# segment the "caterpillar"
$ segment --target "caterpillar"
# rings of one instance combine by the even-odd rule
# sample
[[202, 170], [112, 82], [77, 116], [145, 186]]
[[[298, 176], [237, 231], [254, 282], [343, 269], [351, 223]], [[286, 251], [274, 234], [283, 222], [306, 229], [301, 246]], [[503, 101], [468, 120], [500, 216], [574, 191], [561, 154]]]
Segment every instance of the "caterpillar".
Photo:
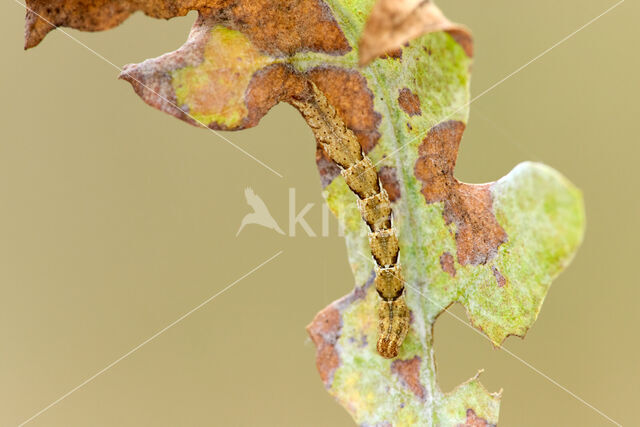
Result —
[[328, 155], [340, 168], [347, 185], [358, 197], [357, 204], [362, 217], [369, 228], [369, 243], [372, 255], [376, 263], [375, 270], [376, 275], [374, 283], [380, 299], [378, 307], [378, 332], [377, 351], [382, 357], [391, 358], [397, 357], [398, 351], [408, 332], [410, 320], [410, 313], [405, 301], [404, 281], [398, 260], [399, 254], [399, 245], [392, 219], [392, 210], [388, 195], [382, 186], [375, 168], [371, 161], [363, 151], [354, 133], [348, 128], [324, 95], [313, 82], [309, 81], [309, 89], [305, 97], [291, 99], [291, 104], [298, 109], [311, 128], [317, 140], [323, 147]]

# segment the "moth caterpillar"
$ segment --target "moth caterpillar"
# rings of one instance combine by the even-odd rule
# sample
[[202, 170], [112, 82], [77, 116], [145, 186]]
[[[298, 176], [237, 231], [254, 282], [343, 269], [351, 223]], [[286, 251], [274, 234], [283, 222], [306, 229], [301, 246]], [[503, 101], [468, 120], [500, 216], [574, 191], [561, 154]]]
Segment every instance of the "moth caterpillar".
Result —
[[410, 316], [404, 297], [404, 282], [400, 266], [398, 262], [399, 245], [392, 219], [392, 210], [388, 195], [381, 184], [375, 167], [363, 151], [354, 133], [347, 127], [324, 95], [313, 82], [309, 82], [309, 90], [307, 96], [291, 100], [292, 104], [299, 110], [311, 128], [318, 142], [320, 142], [328, 155], [341, 169], [341, 173], [350, 189], [358, 196], [358, 207], [364, 220], [369, 228], [369, 241], [371, 252], [376, 263], [376, 271], [375, 285], [380, 298], [378, 309], [378, 333], [377, 350], [380, 355], [386, 358], [397, 357], [398, 350], [406, 336], [409, 328]]

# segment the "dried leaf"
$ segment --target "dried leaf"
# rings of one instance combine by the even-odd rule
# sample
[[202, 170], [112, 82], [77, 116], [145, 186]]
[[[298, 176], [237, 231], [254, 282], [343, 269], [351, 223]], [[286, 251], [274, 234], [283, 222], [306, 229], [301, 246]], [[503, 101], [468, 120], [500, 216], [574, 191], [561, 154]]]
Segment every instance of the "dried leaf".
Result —
[[[153, 17], [167, 18], [198, 10], [199, 16], [186, 44], [176, 51], [126, 68], [121, 77], [127, 80], [146, 103], [192, 124], [231, 130], [254, 126], [271, 107], [281, 101], [296, 103], [308, 97], [309, 80], [318, 87], [375, 165], [392, 203], [407, 291], [405, 296], [412, 313], [410, 331], [395, 360], [382, 359], [375, 350], [378, 296], [373, 285], [374, 272], [365, 225], [359, 214], [355, 197], [320, 145], [316, 157], [328, 205], [344, 225], [349, 256], [356, 284], [353, 292], [321, 311], [307, 328], [317, 348], [317, 366], [326, 388], [363, 425], [496, 425], [500, 396], [486, 391], [476, 377], [447, 394], [437, 387], [432, 324], [445, 308], [457, 301], [465, 306], [472, 322], [497, 346], [509, 335], [524, 335], [535, 320], [553, 278], [569, 263], [583, 238], [584, 210], [580, 192], [556, 171], [538, 163], [522, 163], [495, 183], [475, 185], [458, 182], [454, 176], [455, 162], [468, 115], [471, 39], [466, 31], [448, 21], [430, 1], [381, 1], [374, 6], [373, 0], [198, 1], [122, 0], [29, 0], [28, 5], [50, 22], [90, 31], [112, 28], [137, 9]], [[26, 44], [34, 47], [51, 28], [43, 20], [28, 12]], [[367, 68], [357, 66], [372, 61]]]
[[429, 0], [378, 0], [371, 12], [359, 43], [359, 59], [361, 67], [366, 65], [376, 58], [383, 55], [392, 55], [400, 49], [406, 43], [420, 36], [431, 32], [442, 31], [447, 31], [461, 44], [469, 56], [473, 56], [473, 45], [471, 37], [467, 29], [459, 25], [451, 23], [437, 7]]

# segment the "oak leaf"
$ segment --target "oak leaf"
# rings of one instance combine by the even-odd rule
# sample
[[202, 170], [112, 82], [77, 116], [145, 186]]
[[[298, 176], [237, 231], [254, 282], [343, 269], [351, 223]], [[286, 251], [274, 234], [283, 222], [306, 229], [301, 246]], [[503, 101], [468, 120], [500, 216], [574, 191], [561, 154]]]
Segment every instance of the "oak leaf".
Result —
[[320, 146], [316, 157], [327, 203], [345, 227], [348, 252], [355, 279], [354, 291], [321, 311], [307, 328], [317, 348], [317, 366], [327, 390], [348, 410], [359, 425], [496, 425], [501, 396], [485, 391], [476, 376], [447, 394], [437, 386], [432, 325], [445, 308], [457, 301], [465, 306], [472, 323], [498, 347], [510, 334], [523, 336], [536, 319], [552, 279], [569, 263], [581, 241], [585, 224], [581, 193], [555, 170], [538, 163], [522, 163], [494, 183], [476, 185], [459, 182], [454, 176], [455, 161], [468, 116], [472, 40], [467, 30], [449, 21], [431, 1], [313, 0], [27, 0], [26, 47], [35, 47], [57, 25], [88, 31], [106, 30], [119, 24], [135, 11], [166, 19], [196, 10], [200, 13], [186, 43], [174, 52], [126, 67], [121, 75], [146, 103], [193, 125], [234, 131], [256, 125], [273, 105], [304, 97], [310, 80], [321, 90], [374, 163], [392, 202], [412, 319], [410, 332], [395, 361], [381, 358], [375, 351], [377, 294], [372, 286], [374, 267], [368, 248], [367, 231], [356, 207], [356, 199]]

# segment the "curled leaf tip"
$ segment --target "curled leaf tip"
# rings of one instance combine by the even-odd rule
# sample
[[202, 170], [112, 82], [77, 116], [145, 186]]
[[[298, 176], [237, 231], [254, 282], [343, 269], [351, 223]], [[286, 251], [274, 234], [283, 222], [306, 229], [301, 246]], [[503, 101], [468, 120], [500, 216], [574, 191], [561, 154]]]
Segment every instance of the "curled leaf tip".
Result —
[[378, 57], [392, 55], [405, 44], [425, 34], [438, 31], [447, 31], [453, 39], [461, 45], [469, 57], [473, 57], [473, 44], [471, 35], [466, 27], [450, 22], [431, 0], [378, 0], [371, 11], [359, 42], [359, 66], [365, 66]]

